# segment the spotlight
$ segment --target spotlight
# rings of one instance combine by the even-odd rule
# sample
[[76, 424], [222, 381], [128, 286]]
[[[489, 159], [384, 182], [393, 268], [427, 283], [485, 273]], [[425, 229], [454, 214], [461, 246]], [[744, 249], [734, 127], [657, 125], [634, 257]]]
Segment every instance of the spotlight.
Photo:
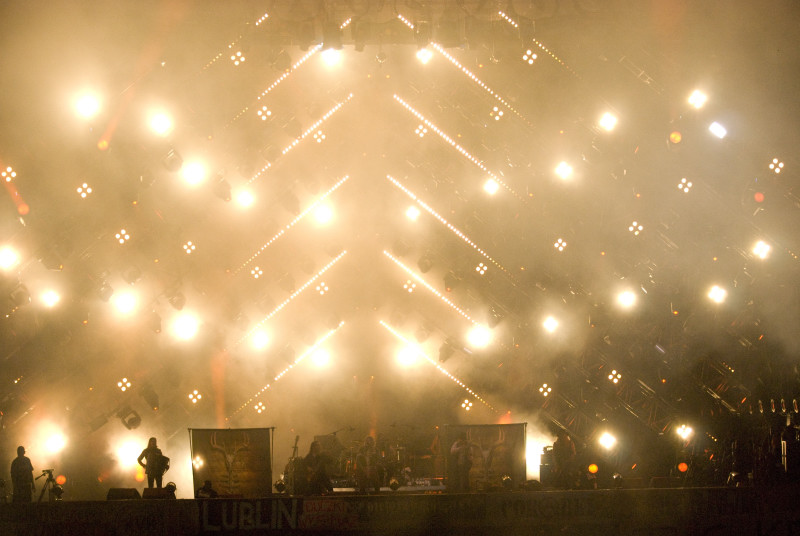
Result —
[[80, 116], [87, 119], [94, 117], [99, 112], [100, 106], [100, 101], [95, 95], [85, 94], [78, 98], [75, 103], [75, 109]]
[[709, 131], [715, 136], [722, 139], [727, 135], [727, 131], [725, 127], [719, 123], [715, 121], [709, 125]]
[[272, 116], [272, 111], [267, 108], [269, 107], [265, 106], [262, 106], [257, 112], [257, 116], [263, 121], [265, 121]]
[[467, 399], [465, 399], [464, 402], [461, 403], [461, 407], [466, 411], [470, 411], [473, 405], [473, 403]]
[[670, 142], [671, 146], [677, 147], [677, 145], [681, 143], [682, 139], [682, 135], [681, 132], [677, 131], [673, 131], [669, 134], [668, 138], [669, 142]]
[[522, 60], [528, 64], [533, 66], [533, 64], [537, 58], [538, 57], [536, 53], [534, 53], [532, 49], [526, 49], [522, 56]]
[[681, 462], [677, 464], [677, 468], [679, 472], [683, 473], [687, 472], [689, 467], [687, 463], [685, 462]]
[[539, 392], [543, 395], [541, 396], [546, 397], [552, 392], [552, 388], [545, 383], [539, 388]]
[[687, 180], [686, 178], [682, 178], [680, 182], [677, 186], [680, 191], [681, 189], [684, 193], [688, 193], [692, 187], [692, 182]]
[[693, 433], [693, 428], [689, 427], [684, 424], [680, 425], [676, 430], [677, 435], [681, 437], [683, 440], [687, 440]]
[[45, 306], [49, 308], [54, 307], [60, 300], [60, 295], [53, 290], [47, 290], [41, 295], [41, 299]]
[[321, 57], [326, 66], [333, 67], [339, 64], [341, 60], [342, 52], [339, 50], [328, 48], [321, 53]]
[[269, 343], [269, 337], [264, 331], [258, 331], [252, 335], [251, 341], [254, 348], [258, 350], [265, 348]]
[[197, 318], [190, 314], [185, 313], [178, 316], [175, 320], [172, 327], [174, 336], [182, 340], [188, 340], [193, 338], [197, 333], [199, 329], [199, 322]]
[[262, 414], [266, 409], [264, 405], [263, 402], [259, 402], [254, 405], [254, 408], [257, 414]]
[[396, 491], [400, 488], [400, 484], [398, 479], [396, 477], [392, 477], [389, 482], [388, 486], [392, 491]]
[[202, 395], [195, 389], [193, 392], [188, 395], [188, 397], [194, 405], [202, 399]]
[[609, 450], [614, 447], [617, 441], [615, 437], [609, 433], [605, 431], [601, 436], [598, 441], [600, 445], [604, 447], [605, 449]]
[[587, 469], [589, 473], [594, 475], [595, 474], [598, 472], [599, 468], [597, 464], [593, 463], [592, 463], [588, 465]]
[[474, 348], [484, 348], [490, 343], [492, 336], [491, 331], [485, 326], [478, 325], [472, 327], [468, 333], [467, 337], [467, 341], [470, 346]]
[[416, 221], [419, 217], [421, 213], [419, 209], [417, 207], [412, 205], [406, 210], [406, 217], [412, 221]]
[[428, 132], [427, 128], [424, 125], [420, 124], [415, 130], [415, 134], [417, 134], [421, 139]]
[[414, 365], [418, 362], [419, 350], [416, 348], [411, 346], [407, 346], [398, 350], [396, 355], [396, 359], [399, 365], [403, 367], [409, 367]]
[[159, 112], [152, 115], [150, 119], [150, 127], [153, 132], [159, 136], [165, 136], [169, 134], [173, 127], [173, 121], [169, 116], [162, 112]]
[[187, 183], [192, 186], [198, 185], [204, 181], [207, 173], [204, 164], [194, 161], [185, 164], [182, 168], [182, 176]]
[[326, 283], [322, 282], [320, 282], [316, 287], [317, 292], [321, 295], [323, 295], [327, 292], [328, 292], [329, 288]]
[[125, 406], [119, 410], [116, 415], [121, 421], [126, 428], [130, 430], [136, 429], [141, 423], [141, 418], [139, 414], [128, 406]]
[[238, 66], [244, 63], [246, 59], [245, 55], [241, 51], [237, 51], [230, 56], [230, 60], [233, 62], [234, 66]]
[[430, 50], [426, 48], [422, 48], [417, 51], [416, 56], [419, 61], [423, 64], [427, 64], [433, 56], [433, 54]]
[[84, 183], [76, 189], [79, 196], [83, 199], [87, 198], [92, 192], [92, 188], [86, 183]]
[[779, 174], [780, 174], [784, 166], [784, 163], [777, 158], [773, 158], [771, 163], [769, 165], [769, 169], [773, 171], [774, 173]]
[[326, 139], [326, 135], [320, 130], [319, 130], [313, 134], [313, 138], [317, 143], [321, 143]]
[[758, 241], [754, 246], [752, 250], [753, 254], [761, 259], [766, 259], [770, 252], [771, 246], [763, 241]]
[[628, 230], [634, 234], [634, 236], [638, 236], [643, 230], [643, 225], [642, 225], [636, 221], [633, 221], [631, 225], [629, 226]]
[[558, 320], [552, 316], [549, 316], [544, 320], [543, 325], [544, 328], [547, 332], [551, 333], [555, 332], [559, 325]]
[[562, 179], [566, 180], [568, 178], [572, 175], [573, 169], [567, 162], [563, 161], [558, 164], [554, 171], [557, 175]]
[[159, 408], [159, 397], [153, 388], [149, 383], [145, 383], [140, 389], [140, 394], [147, 404], [156, 412]]
[[19, 261], [18, 255], [16, 251], [9, 247], [3, 247], [0, 251], [0, 269], [5, 270], [9, 270], [17, 265]]
[[412, 282], [411, 280], [407, 280], [405, 283], [403, 288], [409, 293], [411, 293], [415, 290], [416, 286], [416, 283]]
[[238, 204], [243, 208], [247, 208], [253, 205], [255, 201], [254, 195], [250, 191], [244, 190], [238, 191], [235, 197]]
[[125, 244], [130, 238], [130, 234], [123, 228], [117, 233], [115, 235], [116, 240], [121, 244]]
[[691, 94], [688, 99], [689, 104], [693, 106], [694, 108], [699, 109], [703, 107], [707, 101], [708, 98], [706, 94], [699, 90], [694, 90]]
[[484, 191], [491, 195], [496, 194], [499, 189], [499, 184], [495, 180], [490, 178], [484, 183], [483, 187]]
[[183, 248], [186, 254], [190, 254], [194, 252], [196, 250], [196, 246], [191, 242], [193, 241], [188, 241], [187, 243], [183, 245]]
[[620, 306], [626, 309], [630, 308], [635, 304], [636, 300], [636, 294], [631, 291], [624, 291], [619, 293], [617, 297], [617, 301]]
[[719, 286], [714, 284], [708, 293], [708, 297], [716, 303], [723, 303], [725, 300], [727, 295], [727, 291]]
[[255, 267], [251, 269], [251, 275], [252, 275], [254, 279], [258, 279], [263, 275], [263, 271], [259, 266], [255, 266]]
[[203, 459], [198, 455], [193, 458], [192, 463], [192, 464], [196, 471], [203, 467], [204, 463]]
[[330, 364], [331, 358], [330, 354], [326, 349], [320, 348], [313, 353], [311, 357], [312, 362], [316, 367], [321, 368], [326, 367]]
[[617, 124], [618, 120], [613, 114], [607, 112], [602, 115], [599, 121], [599, 126], [605, 130], [609, 132], [613, 130]]
[[477, 265], [475, 269], [480, 275], [484, 275], [489, 267], [482, 262]]
[[612, 383], [617, 384], [621, 378], [621, 373], [615, 370], [612, 370], [610, 374], [609, 373], [608, 378]]
[[556, 242], [554, 244], [554, 248], [561, 252], [566, 248], [567, 244], [562, 238], [558, 238]]
[[495, 121], [499, 121], [503, 116], [504, 114], [505, 113], [496, 106], [494, 106], [492, 110], [489, 114]]
[[131, 383], [127, 378], [123, 378], [121, 381], [117, 382], [117, 384], [121, 391], [124, 392], [129, 389], [130, 389], [131, 385]]
[[1, 172], [0, 173], [0, 177], [6, 182], [11, 182], [16, 176], [17, 175], [15, 171], [13, 171], [12, 167], [8, 166], [6, 169]]
[[314, 213], [314, 217], [317, 223], [323, 225], [327, 224], [331, 222], [334, 216], [333, 208], [327, 204], [321, 204], [315, 209]]

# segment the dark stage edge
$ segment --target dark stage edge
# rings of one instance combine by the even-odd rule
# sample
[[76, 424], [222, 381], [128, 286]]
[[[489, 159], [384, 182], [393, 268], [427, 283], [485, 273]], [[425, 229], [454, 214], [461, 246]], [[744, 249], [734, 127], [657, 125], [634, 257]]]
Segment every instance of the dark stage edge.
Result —
[[534, 535], [538, 534], [647, 535], [784, 535], [800, 533], [800, 485], [769, 488], [716, 488], [511, 492], [448, 494], [403, 494], [391, 492], [368, 496], [344, 494], [321, 497], [289, 497], [277, 495], [256, 499], [172, 500], [119, 500], [88, 502], [70, 501], [24, 505], [0, 504], [0, 534], [5, 536], [30, 535], [255, 535], [358, 535], [365, 534], [408, 535], [429, 534], [452, 535]]

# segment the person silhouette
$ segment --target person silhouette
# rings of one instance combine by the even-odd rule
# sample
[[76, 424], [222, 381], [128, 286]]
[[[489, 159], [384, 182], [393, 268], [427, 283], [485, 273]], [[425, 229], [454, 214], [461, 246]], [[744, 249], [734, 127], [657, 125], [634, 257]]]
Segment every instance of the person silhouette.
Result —
[[35, 485], [33, 477], [33, 468], [30, 459], [25, 456], [25, 449], [22, 445], [17, 447], [17, 457], [12, 462], [10, 470], [13, 488], [13, 495], [12, 502], [17, 503], [21, 503], [32, 502], [32, 494], [35, 489]]
[[[153, 488], [154, 481], [158, 489], [162, 488], [162, 483], [163, 475], [169, 467], [169, 459], [163, 456], [162, 451], [157, 446], [157, 441], [155, 437], [150, 437], [147, 448], [143, 450], [137, 460], [140, 465], [145, 468], [148, 484], [148, 488]], [[141, 462], [144, 459], [146, 463]]]

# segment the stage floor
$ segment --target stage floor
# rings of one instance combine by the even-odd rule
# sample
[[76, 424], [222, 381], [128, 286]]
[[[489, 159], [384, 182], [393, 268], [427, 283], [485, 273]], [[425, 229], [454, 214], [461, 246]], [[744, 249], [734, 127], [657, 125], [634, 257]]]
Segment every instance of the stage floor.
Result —
[[182, 500], [115, 500], [92, 502], [67, 501], [24, 505], [0, 504], [0, 533], [4, 536], [30, 535], [223, 535], [283, 534], [402, 535], [433, 534], [455, 535], [472, 534], [484, 535], [579, 534], [605, 535], [702, 534], [797, 534], [800, 527], [800, 505], [796, 499], [800, 486], [765, 488], [691, 488], [581, 491], [501, 491], [489, 493], [444, 493], [442, 489], [431, 489], [427, 494], [409, 490], [385, 491], [370, 495], [360, 495], [348, 489], [320, 497], [273, 496], [249, 499]]

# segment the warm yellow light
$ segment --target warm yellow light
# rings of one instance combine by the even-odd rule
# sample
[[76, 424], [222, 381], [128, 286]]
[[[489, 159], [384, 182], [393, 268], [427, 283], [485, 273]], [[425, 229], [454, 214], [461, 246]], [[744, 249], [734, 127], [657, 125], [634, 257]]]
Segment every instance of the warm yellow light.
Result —
[[196, 185], [202, 183], [206, 177], [206, 168], [202, 163], [195, 161], [189, 162], [183, 165], [181, 169], [181, 174], [186, 182], [191, 185]]
[[769, 254], [771, 249], [770, 245], [763, 241], [758, 241], [754, 246], [752, 250], [753, 254], [761, 259], [766, 259]]
[[164, 113], [159, 112], [152, 115], [150, 119], [150, 127], [154, 133], [160, 136], [165, 136], [171, 132], [173, 127], [172, 119]]
[[704, 106], [708, 99], [707, 95], [699, 90], [694, 90], [689, 97], [688, 101], [694, 108], [699, 109]]
[[52, 290], [47, 290], [41, 295], [41, 299], [45, 306], [51, 308], [55, 306], [60, 300], [60, 295], [56, 291]]
[[326, 349], [320, 348], [313, 353], [311, 357], [312, 362], [316, 367], [321, 368], [328, 366], [331, 360], [330, 354]]
[[636, 300], [636, 294], [633, 292], [628, 290], [619, 293], [617, 297], [617, 301], [620, 306], [626, 309], [631, 308], [635, 304]]
[[75, 103], [75, 109], [80, 116], [87, 119], [94, 117], [99, 112], [100, 106], [100, 101], [95, 95], [89, 94], [84, 94], [77, 99]]
[[617, 440], [614, 436], [607, 432], [605, 432], [599, 437], [598, 441], [600, 445], [607, 449], [611, 449], [615, 445]]
[[251, 191], [245, 190], [241, 190], [235, 194], [235, 198], [238, 204], [242, 207], [247, 208], [253, 205], [255, 201], [255, 198]]
[[334, 49], [326, 49], [321, 53], [321, 57], [326, 66], [331, 67], [338, 65], [341, 61], [341, 51]]
[[396, 357], [398, 364], [404, 367], [410, 367], [416, 365], [419, 360], [419, 349], [413, 346], [407, 346], [402, 348], [397, 352]]
[[725, 300], [727, 295], [727, 291], [718, 285], [714, 285], [708, 292], [708, 297], [716, 303], [723, 303]]
[[543, 326], [545, 330], [551, 333], [555, 332], [559, 325], [558, 320], [552, 316], [548, 316], [543, 322]]
[[318, 224], [327, 224], [331, 222], [333, 218], [334, 214], [333, 209], [330, 205], [326, 204], [321, 204], [314, 210], [314, 216]]
[[138, 466], [137, 459], [142, 450], [142, 444], [132, 440], [127, 440], [117, 444], [115, 451], [117, 462], [122, 469], [129, 469]]
[[122, 291], [113, 295], [111, 299], [114, 306], [118, 313], [123, 315], [127, 315], [135, 311], [137, 304], [136, 294], [131, 291]]
[[433, 56], [432, 52], [426, 48], [418, 50], [416, 54], [417, 59], [423, 64], [427, 64]]
[[178, 338], [184, 340], [192, 339], [197, 333], [199, 329], [199, 320], [193, 315], [189, 313], [184, 313], [175, 318], [173, 325], [173, 334]]
[[572, 175], [573, 169], [567, 162], [563, 161], [557, 165], [554, 171], [560, 178], [565, 179], [569, 178]]
[[0, 251], [0, 269], [9, 270], [14, 267], [18, 264], [18, 256], [17, 252], [13, 249], [9, 247], [3, 247]]
[[252, 344], [255, 349], [259, 350], [265, 348], [269, 344], [270, 340], [268, 334], [262, 331], [256, 331], [252, 336]]
[[612, 114], [607, 112], [600, 118], [599, 123], [600, 127], [607, 131], [612, 131], [615, 127], [618, 121], [618, 119]]
[[488, 194], [493, 195], [497, 192], [499, 188], [499, 184], [495, 180], [490, 178], [484, 184], [483, 188]]
[[62, 451], [65, 447], [67, 443], [67, 438], [63, 434], [59, 433], [54, 433], [47, 438], [45, 442], [45, 447], [48, 453], [52, 454], [56, 454]]
[[409, 206], [405, 213], [408, 218], [413, 221], [416, 221], [419, 217], [421, 213], [419, 209], [416, 206], [413, 205]]
[[492, 334], [488, 327], [480, 325], [476, 325], [471, 328], [467, 336], [467, 340], [469, 345], [474, 348], [484, 348], [490, 343]]

